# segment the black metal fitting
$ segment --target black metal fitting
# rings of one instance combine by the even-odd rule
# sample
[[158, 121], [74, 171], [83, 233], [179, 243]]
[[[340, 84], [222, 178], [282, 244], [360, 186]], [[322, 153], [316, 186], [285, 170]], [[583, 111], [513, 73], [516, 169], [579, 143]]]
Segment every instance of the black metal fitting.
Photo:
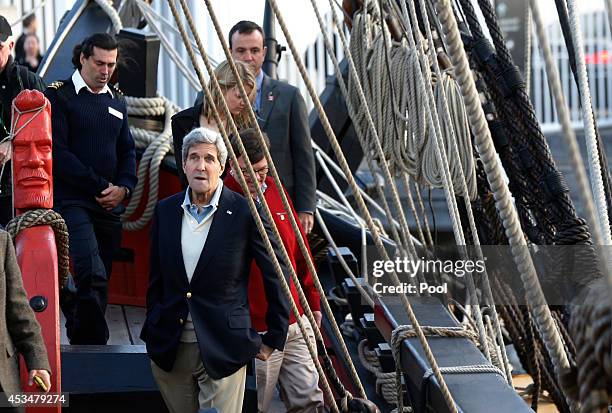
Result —
[[524, 81], [518, 67], [514, 65], [512, 65], [500, 70], [495, 72], [495, 75], [499, 85], [502, 93], [505, 98], [507, 98], [515, 94], [519, 89], [524, 88]]
[[508, 135], [503, 122], [499, 119], [494, 119], [489, 122], [489, 127], [495, 146], [495, 148], [499, 151], [506, 148], [510, 144], [509, 140]]

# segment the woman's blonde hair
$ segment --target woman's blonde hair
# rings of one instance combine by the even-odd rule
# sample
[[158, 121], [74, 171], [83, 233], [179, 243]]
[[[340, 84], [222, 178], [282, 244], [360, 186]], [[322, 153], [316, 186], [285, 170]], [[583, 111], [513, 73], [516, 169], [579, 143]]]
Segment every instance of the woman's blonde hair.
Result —
[[[209, 86], [215, 106], [219, 113], [223, 114], [222, 101], [226, 92], [234, 87], [238, 87], [238, 83], [234, 75], [228, 62], [224, 61], [216, 67], [214, 74], [220, 86], [221, 92], [220, 95], [209, 80]], [[254, 101], [257, 92], [256, 83], [256, 79], [252, 68], [248, 65], [239, 61], [235, 61], [238, 73], [246, 89], [251, 88], [249, 99], [251, 106]], [[252, 126], [249, 119], [248, 112], [249, 108], [245, 106], [245, 109], [238, 114], [233, 116], [234, 121], [239, 130]], [[203, 116], [209, 120], [213, 120], [213, 111], [210, 107], [206, 99], [204, 99], [202, 111]]]

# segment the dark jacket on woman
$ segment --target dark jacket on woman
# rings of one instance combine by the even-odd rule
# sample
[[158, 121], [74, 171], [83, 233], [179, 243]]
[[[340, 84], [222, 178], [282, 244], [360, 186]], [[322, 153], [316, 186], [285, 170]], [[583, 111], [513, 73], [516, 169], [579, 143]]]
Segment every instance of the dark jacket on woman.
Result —
[[35, 66], [33, 66], [26, 60], [25, 56], [22, 58], [17, 59], [17, 63], [22, 66], [26, 67], [30, 72], [36, 73], [39, 67], [42, 60], [42, 55], [39, 53], [37, 57], [39, 63]]
[[174, 115], [171, 120], [171, 124], [173, 139], [173, 144], [175, 160], [177, 165], [178, 173], [182, 187], [187, 188], [187, 180], [182, 167], [182, 145], [184, 137], [192, 130], [200, 126], [199, 119], [202, 109], [202, 102], [192, 107], [182, 110]]

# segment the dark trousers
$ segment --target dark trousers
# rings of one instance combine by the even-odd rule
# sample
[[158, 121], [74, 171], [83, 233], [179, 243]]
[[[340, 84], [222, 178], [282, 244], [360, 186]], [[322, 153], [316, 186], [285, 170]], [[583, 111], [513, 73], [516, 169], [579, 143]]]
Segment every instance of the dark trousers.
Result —
[[72, 297], [62, 300], [62, 310], [66, 318], [67, 335], [71, 344], [106, 344], [109, 337], [109, 332], [105, 317], [108, 298], [108, 285], [112, 269], [112, 260], [114, 252], [119, 248], [121, 239], [121, 222], [118, 214], [110, 213], [101, 209], [94, 209], [79, 205], [61, 205], [57, 209], [66, 222], [69, 234], [70, 254], [73, 266], [75, 293], [66, 292]]

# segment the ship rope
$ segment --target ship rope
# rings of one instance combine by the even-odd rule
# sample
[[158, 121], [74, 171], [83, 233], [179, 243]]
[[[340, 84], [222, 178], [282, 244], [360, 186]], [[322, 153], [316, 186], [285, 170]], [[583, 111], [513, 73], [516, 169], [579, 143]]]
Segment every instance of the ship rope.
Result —
[[[160, 165], [167, 154], [172, 151], [171, 117], [179, 110], [177, 106], [164, 97], [146, 98], [139, 98], [126, 96], [127, 107], [129, 116], [164, 116], [163, 130], [157, 133], [146, 129], [130, 126], [130, 130], [134, 139], [137, 150], [144, 150], [138, 165], [137, 177], [138, 181], [124, 213], [121, 218], [124, 229], [134, 231], [142, 229], [153, 217], [155, 206], [158, 202]], [[132, 216], [140, 205], [146, 190], [147, 200], [143, 212], [135, 220]]]
[[[367, 209], [364, 201], [357, 188], [357, 184], [352, 176], [346, 160], [316, 92], [309, 78], [300, 55], [297, 51], [283, 17], [275, 0], [270, 0], [269, 4], [274, 11], [302, 77], [306, 85], [334, 152], [349, 182], [359, 209], [372, 231], [373, 240], [377, 250], [383, 259], [390, 259], [384, 247], [379, 234], [376, 230], [371, 215]], [[426, 357], [441, 388], [442, 394], [451, 412], [457, 412], [457, 408], [439, 369], [438, 365], [425, 336], [415, 315], [411, 305], [406, 296], [400, 296], [401, 304], [406, 312], [411, 323], [414, 327]], [[394, 271], [389, 274], [394, 285], [401, 285], [397, 273]], [[379, 142], [376, 150], [381, 151]]]
[[377, 393], [382, 396], [389, 405], [397, 405], [397, 400], [396, 373], [395, 371], [387, 372], [383, 371], [380, 361], [375, 351], [368, 348], [368, 339], [362, 339], [358, 345], [358, 356], [361, 363], [375, 378], [376, 380], [375, 384]]
[[[556, 7], [562, 34], [564, 38], [568, 55], [570, 68], [572, 72], [579, 95], [581, 91], [579, 85], [579, 79], [576, 59], [575, 42], [572, 37], [572, 33], [570, 19], [567, 4], [565, 0], [555, 0]], [[610, 171], [606, 154], [603, 149], [604, 145], [596, 123], [594, 125], [598, 148], [600, 166], [602, 170], [604, 189], [606, 193], [608, 206], [609, 218], [612, 222], [612, 177]], [[592, 103], [589, 101], [589, 108], [593, 111]]]
[[564, 349], [560, 335], [554, 323], [545, 299], [531, 258], [524, 247], [525, 243], [519, 221], [517, 212], [512, 202], [506, 181], [502, 175], [502, 168], [497, 157], [479, 98], [470, 69], [450, 3], [446, 0], [436, 1], [436, 7], [442, 26], [443, 34], [454, 69], [455, 74], [465, 100], [469, 118], [474, 137], [474, 142], [481, 157], [488, 181], [495, 196], [496, 206], [506, 230], [516, 264], [520, 271], [521, 278], [524, 284], [528, 300], [547, 348], [550, 352], [558, 373], [570, 367], [568, 357]]
[[[308, 253], [305, 239], [300, 230], [293, 214], [288, 214], [289, 220], [296, 237], [300, 251], [305, 259], [307, 267], [312, 276], [315, 286], [321, 297], [323, 309], [328, 317], [333, 332], [339, 342], [342, 354], [350, 375], [358, 391], [360, 398], [366, 399], [365, 391], [353, 363], [341, 332], [336, 322], [331, 308], [325, 297], [325, 292], [319, 278], [318, 273]], [[234, 62], [213, 8], [209, 0], [204, 0], [225, 55], [238, 82], [239, 90], [244, 101], [248, 102], [247, 94]], [[281, 182], [267, 145], [266, 145], [256, 117], [251, 106], [247, 104], [250, 121], [255, 128], [266, 158], [270, 166], [270, 171], [277, 187], [282, 187]], [[305, 298], [302, 287], [294, 271], [290, 272], [295, 285], [300, 301], [311, 324], [318, 341], [323, 342], [321, 333], [312, 316], [311, 310]], [[291, 207], [285, 193], [281, 191], [281, 200], [286, 211], [290, 211]], [[190, 15], [182, 0], [180, 1], [189, 23]], [[206, 65], [210, 78], [215, 79], [212, 70]], [[322, 355], [323, 360], [327, 361], [328, 357], [326, 350]], [[197, 42], [198, 36], [194, 33]], [[204, 49], [199, 45], [201, 51]], [[276, 234], [279, 239], [280, 235]]]
[[[479, 307], [476, 305], [477, 318], [479, 318], [479, 330], [481, 334], [481, 338], [484, 344], [484, 351], [488, 359], [490, 359], [490, 355], [488, 351], [488, 347], [484, 338], [485, 334]], [[350, 112], [350, 101], [346, 95], [343, 79], [339, 73], [339, 69], [336, 64], [336, 73], [338, 82], [340, 85], [341, 89], [345, 94], [345, 98], [347, 101], [347, 106], [349, 106], [349, 114]], [[457, 235], [457, 244], [461, 245], [465, 243], [465, 241], [462, 237], [462, 232], [459, 230], [454, 233]], [[353, 37], [352, 35], [352, 43], [353, 41], [357, 44], [365, 44], [365, 42], [357, 36]], [[323, 26], [315, 3], [313, 6], [317, 15], [319, 19], [319, 24], [323, 30]], [[499, 322], [496, 320], [497, 329], [499, 333], [498, 337], [502, 343], [501, 330], [499, 327]], [[351, 58], [351, 51], [345, 50], [346, 55], [350, 66]], [[506, 377], [509, 382], [511, 382], [511, 376], [508, 368], [506, 371]], [[472, 297], [475, 298], [476, 294], [472, 281], [470, 289], [473, 293]], [[355, 31], [358, 26], [356, 26], [359, 15], [354, 20], [354, 25], [353, 27]], [[458, 214], [455, 206], [455, 215], [455, 218]], [[448, 193], [446, 198], [453, 198]], [[332, 15], [336, 22], [337, 24], [337, 20], [336, 16]], [[333, 55], [330, 54], [333, 62], [334, 59]], [[322, 29], [323, 36], [325, 41], [325, 35]], [[340, 33], [341, 39], [344, 41], [342, 37], [342, 33]], [[473, 225], [474, 233], [476, 228]], [[504, 358], [506, 358], [505, 351], [504, 352]], [[507, 362], [503, 364], [507, 367]], [[456, 152], [458, 148], [454, 148]], [[465, 179], [464, 182], [464, 189], [465, 187]], [[355, 78], [351, 78], [352, 81]], [[358, 83], [358, 80], [354, 81]], [[473, 220], [472, 218], [472, 226], [473, 224]], [[467, 201], [469, 202], [469, 197]], [[367, 108], [367, 104], [365, 107]], [[333, 14], [333, 8], [332, 11]]]
[[111, 21], [113, 27], [114, 33], [118, 33], [122, 30], [123, 26], [121, 19], [116, 9], [112, 6], [112, 1], [108, 0], [94, 0], [95, 2], [107, 15]]
[[[488, 51], [481, 49], [479, 59], [474, 63], [482, 70], [487, 86], [502, 117], [506, 119], [506, 127], [517, 130], [510, 135], [517, 138], [510, 140], [510, 151], [518, 151], [523, 168], [527, 166], [523, 181], [539, 192], [538, 185], [550, 192], [542, 194], [548, 197], [543, 204], [547, 209], [533, 208], [539, 202], [536, 198], [532, 206], [522, 210], [546, 215], [535, 229], [550, 232], [546, 234], [525, 231], [532, 238], [536, 235], [543, 235], [546, 242], [561, 245], [581, 245], [580, 267], [584, 269], [581, 275], [583, 279], [577, 280], [578, 287], [583, 288], [603, 277], [598, 264], [607, 267], [606, 257], [601, 263], [591, 246], [591, 239], [584, 221], [576, 217], [574, 209], [567, 193], [567, 188], [555, 167], [534, 115], [531, 105], [520, 84], [512, 81], [512, 76], [505, 76], [512, 64], [510, 55], [506, 47], [493, 9], [487, 1], [478, 1], [493, 39], [495, 48]], [[568, 376], [576, 376], [576, 370], [591, 369], [586, 365], [575, 366], [572, 362], [571, 368], [559, 369], [558, 360], [551, 354], [557, 381], [561, 381], [566, 388]], [[470, 28], [478, 43], [483, 38], [477, 18], [469, 1], [461, 1]], [[557, 5], [562, 27], [569, 26], [565, 2], [559, 1]], [[568, 33], [563, 28], [571, 61], [575, 59], [575, 45], [568, 41]], [[522, 197], [533, 196], [538, 192], [513, 192], [519, 206], [523, 201]], [[577, 409], [576, 402], [572, 398], [570, 392], [566, 392], [568, 408]], [[507, 171], [509, 176], [516, 178], [522, 172]], [[600, 385], [592, 388], [593, 394], [601, 391]], [[545, 335], [540, 338], [547, 344], [546, 348], [550, 351]], [[586, 400], [581, 394], [579, 401], [584, 404]], [[605, 172], [604, 189], [609, 175]], [[533, 145], [529, 152], [525, 151], [529, 145]], [[576, 352], [566, 350], [570, 356]], [[531, 136], [527, 142], [523, 139], [527, 136]], [[563, 332], [562, 322], [558, 328]], [[606, 270], [606, 275], [610, 277], [610, 271]], [[510, 91], [502, 89], [510, 86]], [[535, 178], [536, 182], [528, 183]], [[550, 226], [544, 225], [547, 220]], [[600, 225], [597, 221], [592, 225]]]
[[602, 238], [602, 245], [612, 246], [612, 241], [608, 211], [604, 187], [598, 146], [595, 132], [593, 112], [591, 109], [591, 96], [587, 76], [584, 54], [583, 41], [581, 31], [580, 19], [577, 17], [576, 4], [574, 0], [567, 0], [571, 31], [575, 50], [581, 103], [588, 159], [588, 163], [590, 174], [592, 189], [599, 219], [592, 225], [599, 225]]
[[[267, 251], [273, 262], [275, 270], [284, 293], [289, 302], [302, 336], [306, 338], [305, 342], [316, 369], [319, 374], [323, 390], [330, 401], [330, 407], [333, 412], [339, 412], [338, 405], [335, 399], [328, 379], [318, 358], [316, 349], [311, 341], [307, 339], [308, 335], [296, 304], [293, 299], [292, 295], [269, 237], [252, 197], [247, 196], [246, 199]], [[210, 103], [216, 123], [221, 126], [220, 131], [228, 150], [232, 166], [238, 166], [237, 157], [230, 143], [226, 129], [213, 102], [210, 90], [199, 67], [192, 47], [188, 40], [188, 36], [179, 16], [177, 8], [173, 1], [169, 0], [169, 5], [193, 66], [198, 76], [206, 100]], [[263, 200], [262, 211], [268, 220], [273, 233], [278, 241], [277, 245], [284, 263], [298, 292], [300, 301], [315, 334], [315, 340], [322, 342], [321, 335], [311, 310], [305, 298], [295, 271], [288, 256], [260, 187], [256, 187], [258, 198]], [[198, 33], [194, 26], [191, 14], [185, 2], [180, 0], [181, 7], [201, 54], [213, 88], [221, 94], [221, 89], [214, 75], [214, 71], [209, 61], [203, 52], [204, 48]], [[226, 103], [222, 100], [221, 105], [231, 133], [238, 137], [238, 130]], [[230, 57], [229, 61], [232, 65], [232, 69], [237, 80], [243, 99], [248, 102], [247, 94]], [[244, 176], [240, 168], [235, 167], [239, 183], [245, 194], [249, 192]], [[216, 27], [217, 31], [220, 31], [214, 12], [208, 3], [207, 5], [211, 18]], [[251, 163], [245, 161], [250, 179], [256, 178]], [[241, 156], [248, 160], [242, 141], [237, 140]], [[270, 170], [274, 171], [273, 163]], [[293, 218], [293, 213], [287, 215]], [[224, 42], [223, 36], [219, 38]], [[224, 50], [228, 47], [224, 44]], [[285, 206], [285, 210], [291, 210]], [[307, 258], [308, 254], [303, 254]]]
[[[469, 150], [468, 162], [462, 153], [451, 128], [449, 132], [451, 138], [450, 143], [452, 147], [451, 158], [459, 160], [459, 166], [468, 164], [470, 173], [474, 175], [471, 181], [467, 180], [466, 174], [459, 174], [459, 182], [466, 212], [471, 236], [474, 247], [476, 258], [484, 261], [484, 255], [480, 246], [480, 241], [473, 213], [468, 182], [473, 182], [475, 192], [475, 174], [472, 151], [471, 138], [467, 132], [468, 143], [462, 151]], [[485, 301], [492, 313], [492, 320], [496, 338], [493, 348], [501, 347], [501, 354], [502, 364], [508, 384], [512, 385], [512, 378], [504, 343], [500, 323], [495, 307], [493, 295], [490, 285], [488, 273], [485, 268], [481, 278]], [[472, 305], [475, 310], [476, 322], [484, 354], [492, 363], [494, 356], [489, 353], [480, 306], [477, 297], [477, 292], [470, 273], [466, 279], [469, 291], [473, 300]], [[443, 124], [450, 125], [452, 114], [450, 108], [465, 108], [456, 101], [462, 96], [454, 80], [450, 89], [451, 96], [450, 105], [443, 89], [436, 109], [440, 107], [445, 117]], [[423, 19], [429, 44], [430, 57], [436, 76], [441, 77], [441, 70], [439, 66], [435, 47], [424, 0], [420, 0], [421, 19]], [[408, 28], [412, 27], [415, 31], [415, 36], [419, 34], [418, 29], [418, 21], [414, 4], [410, 3], [410, 19], [404, 2], [402, 2], [402, 11]], [[459, 245], [466, 245], [467, 243], [460, 226], [461, 220], [458, 208], [456, 204], [450, 214], [457, 220], [459, 228], [455, 237]], [[442, 153], [443, 169], [449, 173], [449, 167], [444, 155], [445, 142], [437, 150]], [[424, 72], [429, 74], [429, 67], [425, 66]], [[447, 193], [447, 198], [453, 198], [452, 193]]]
[[531, 16], [534, 20], [537, 38], [541, 50], [545, 60], [545, 67], [548, 81], [555, 101], [555, 105], [563, 132], [563, 136], [568, 149], [572, 169], [576, 175], [579, 193], [583, 201], [587, 220], [591, 225], [591, 231], [596, 245], [602, 245], [602, 239], [600, 226], [595, 224], [597, 220], [592, 192], [590, 190], [587, 174], [574, 130], [572, 126], [568, 106], [561, 89], [561, 83], [558, 69], [555, 64], [538, 5], [536, 0], [530, 0], [530, 4]]
[[[457, 245], [475, 244], [478, 257], [482, 257], [475, 214], [482, 218], [481, 229], [490, 243], [509, 243], [523, 283], [528, 307], [518, 307], [518, 295], [498, 279], [492, 289], [486, 276], [483, 280], [484, 314], [475, 299], [476, 290], [471, 277], [465, 278], [470, 295], [467, 319], [473, 324], [482, 350], [492, 365], [439, 368], [425, 336], [439, 333], [419, 325], [407, 296], [399, 297], [411, 324], [394, 330], [391, 347], [399, 370], [401, 344], [405, 338], [417, 337], [450, 411], [458, 411], [442, 374], [464, 371], [494, 372], [512, 383], [497, 311], [517, 347], [523, 365], [529, 365], [534, 380], [532, 406], [536, 410], [539, 393], [546, 388], [561, 411], [600, 412], [610, 402], [612, 369], [612, 334], [609, 329], [612, 313], [605, 286], [593, 290], [595, 305], [575, 308], [569, 322], [556, 310], [552, 311], [547, 305], [527, 246], [531, 244], [583, 245], [588, 251], [578, 259], [585, 271], [579, 287], [602, 280], [602, 271], [610, 277], [607, 262], [600, 263], [592, 248], [587, 222], [577, 216], [562, 175], [558, 172], [539, 126], [523, 83], [514, 66], [489, 0], [477, 0], [494, 43], [487, 43], [470, 0], [458, 0], [455, 5], [470, 32], [461, 39], [449, 0], [435, 0], [435, 7], [420, 0], [418, 18], [414, 3], [401, 2], [401, 12], [395, 2], [365, 0], [362, 11], [353, 16], [350, 47], [330, 0], [333, 17], [349, 63], [349, 83], [347, 88], [315, 2], [311, 0], [345, 100], [384, 211], [389, 218], [392, 238], [403, 254], [416, 257], [416, 245], [433, 247], [433, 241], [418, 186], [443, 187]], [[547, 64], [546, 68], [564, 133], [596, 243], [610, 245], [611, 190], [608, 166], [594, 119], [585, 73], [579, 26], [574, 0], [555, 0], [582, 102], [592, 193], [580, 154], [550, 55], [535, 1], [531, 0], [531, 13]], [[129, 225], [146, 225], [156, 201], [160, 160], [170, 151], [169, 119], [177, 109], [159, 98], [130, 102], [130, 114], [165, 116], [164, 130], [158, 134], [134, 129], [137, 145], [148, 145], [139, 168], [139, 178], [149, 176], [149, 197], [144, 215]], [[381, 231], [368, 210], [286, 26], [275, 0], [269, 0], [290, 48], [361, 216], [362, 236], [367, 228], [382, 259], [390, 259], [383, 245]], [[282, 257], [298, 290], [299, 300], [313, 328], [321, 354], [306, 340], [310, 353], [333, 411], [346, 411], [353, 397], [338, 380], [299, 282], [281, 242]], [[194, 87], [201, 86], [210, 101], [210, 93], [193, 51], [199, 50], [214, 88], [219, 88], [184, 0], [179, 0], [197, 46], [189, 39], [173, 0], [168, 1], [198, 80], [170, 47], [169, 53]], [[291, 224], [343, 353], [362, 401], [366, 396], [328, 302], [294, 216], [289, 214]], [[320, 214], [314, 216], [360, 294], [372, 305], [374, 292], [363, 289], [338, 250]], [[419, 241], [410, 234], [395, 179], [400, 178], [417, 225]], [[306, 332], [276, 257], [274, 264], [303, 336]], [[209, 0], [204, 1], [235, 76], [237, 71]], [[226, 106], [222, 105], [230, 127], [221, 131], [233, 164], [237, 162], [227, 134], [238, 132]], [[392, 14], [402, 25], [403, 40], [394, 40], [382, 14]], [[251, 198], [246, 197], [269, 254], [272, 248]], [[143, 196], [144, 180], [130, 202], [126, 217], [134, 213]], [[440, 40], [451, 62], [441, 69], [434, 40]], [[463, 199], [469, 231], [464, 232], [456, 195]], [[139, 4], [143, 15], [164, 42], [163, 32], [152, 22], [152, 16]], [[377, 177], [377, 165], [391, 194], [391, 206]], [[423, 216], [425, 232], [421, 226], [412, 195], [411, 182]], [[394, 387], [399, 412], [403, 402], [401, 381]], [[268, 150], [264, 147], [274, 180], [281, 184]], [[508, 297], [514, 304], [493, 306], [500, 294]], [[251, 178], [254, 173], [240, 143], [240, 155], [244, 155]], [[249, 110], [251, 119], [263, 142], [255, 115]], [[279, 238], [266, 204], [263, 210]], [[427, 14], [435, 15], [432, 23], [438, 37], [433, 35]], [[389, 274], [393, 284], [400, 285], [396, 272]], [[245, 178], [240, 171], [239, 182], [246, 194]], [[238, 77], [240, 93], [247, 100], [244, 86]], [[333, 397], [331, 387], [341, 396], [337, 403]], [[286, 197], [281, 192], [284, 207], [289, 211]], [[361, 357], [372, 359], [362, 347]], [[95, 0], [104, 9], [105, 0]], [[419, 22], [427, 32], [421, 35]]]
[[56, 211], [49, 209], [37, 209], [33, 210], [29, 210], [15, 217], [8, 222], [5, 229], [11, 236], [14, 242], [19, 233], [24, 229], [36, 226], [50, 226], [54, 231], [58, 262], [58, 278], [60, 289], [65, 286], [69, 275], [69, 236], [66, 224], [62, 217]]

